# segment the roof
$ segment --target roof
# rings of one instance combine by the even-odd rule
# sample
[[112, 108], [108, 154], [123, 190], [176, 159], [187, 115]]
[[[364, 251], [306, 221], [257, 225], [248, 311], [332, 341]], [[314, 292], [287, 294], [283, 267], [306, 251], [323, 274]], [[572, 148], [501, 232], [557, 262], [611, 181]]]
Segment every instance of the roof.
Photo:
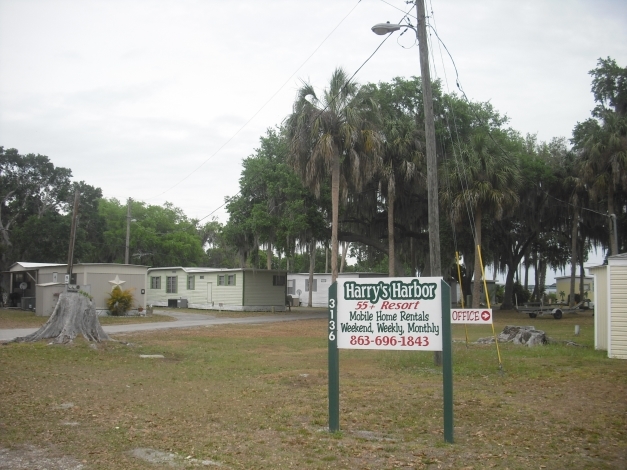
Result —
[[[567, 276], [557, 276], [555, 277], [556, 281], [558, 280], [569, 279], [572, 277], [569, 275]], [[593, 280], [594, 279], [593, 276], [586, 275], [584, 278], [585, 279]], [[582, 277], [578, 274], [575, 276], [576, 280], [580, 280], [581, 278]], [[591, 268], [586, 268], [589, 269]]]
[[117, 266], [122, 266], [143, 267], [149, 267], [146, 265], [137, 265], [133, 264], [117, 263], [76, 263], [72, 266], [95, 266], [100, 265], [105, 266], [109, 265], [110, 266], [114, 265]]
[[[361, 275], [367, 275], [371, 277], [388, 277], [387, 273], [365, 272], [346, 272], [342, 273], [338, 273], [338, 277], [357, 277]], [[309, 272], [304, 272], [302, 273], [289, 273], [289, 275], [309, 276]], [[331, 276], [333, 273], [312, 273], [316, 276]]]
[[283, 274], [287, 273], [283, 270], [268, 270], [264, 269], [242, 268], [222, 268], [200, 267], [188, 267], [177, 266], [173, 267], [153, 267], [148, 269], [148, 272], [157, 271], [164, 271], [181, 270], [187, 273], [193, 274], [196, 273], [203, 273], [226, 272], [240, 272], [245, 271], [250, 272], [254, 272], [277, 273]]
[[26, 269], [36, 269], [44, 267], [65, 266], [67, 265], [65, 264], [53, 263], [46, 263], [24, 262], [17, 262], [12, 265], [11, 265], [10, 269], [13, 269], [14, 266], [18, 265]]
[[[49, 267], [63, 267], [68, 265], [65, 263], [46, 263], [24, 262], [17, 262], [10, 266], [10, 271], [17, 265], [18, 265], [27, 270], [36, 270], [40, 268]], [[118, 263], [76, 263], [72, 266], [95, 266], [99, 265], [104, 266], [123, 266], [144, 267], [148, 267], [145, 265], [129, 265]]]

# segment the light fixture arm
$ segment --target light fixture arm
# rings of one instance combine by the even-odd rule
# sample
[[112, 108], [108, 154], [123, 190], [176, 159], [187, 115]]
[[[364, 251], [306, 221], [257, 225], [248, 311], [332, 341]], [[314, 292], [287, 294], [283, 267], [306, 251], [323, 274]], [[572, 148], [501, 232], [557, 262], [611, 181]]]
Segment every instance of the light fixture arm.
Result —
[[375, 34], [379, 35], [383, 35], [391, 33], [399, 30], [403, 28], [408, 28], [413, 30], [417, 35], [419, 31], [411, 25], [403, 24], [392, 24], [389, 22], [385, 23], [379, 23], [373, 26], [371, 29]]

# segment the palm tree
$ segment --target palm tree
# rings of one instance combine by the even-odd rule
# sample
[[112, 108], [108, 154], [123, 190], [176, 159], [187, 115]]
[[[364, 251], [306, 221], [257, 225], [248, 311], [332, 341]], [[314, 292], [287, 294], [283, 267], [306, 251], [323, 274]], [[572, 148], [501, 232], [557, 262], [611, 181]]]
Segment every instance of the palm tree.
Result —
[[[602, 125], [595, 119], [589, 119], [582, 123], [578, 123], [573, 132], [573, 141], [575, 149], [579, 151], [582, 177], [590, 186], [590, 194], [594, 199], [600, 196], [606, 198], [608, 214], [615, 214], [615, 195], [622, 189], [627, 189], [627, 118], [621, 117], [616, 113], [606, 109], [598, 109], [595, 113], [602, 121]], [[610, 247], [618, 246], [618, 242], [614, 243], [617, 235], [610, 226]]]
[[300, 176], [304, 184], [313, 190], [317, 197], [326, 178], [330, 175], [331, 179], [332, 214], [332, 234], [331, 238], [332, 252], [331, 260], [332, 282], [336, 280], [338, 273], [338, 229], [340, 190], [345, 200], [348, 193], [349, 184], [359, 191], [375, 172], [376, 164], [372, 156], [377, 154], [380, 144], [380, 135], [376, 129], [376, 107], [371, 99], [360, 93], [358, 85], [348, 81], [346, 73], [341, 69], [336, 69], [331, 78], [328, 88], [318, 95], [311, 84], [306, 83], [299, 89], [292, 113], [286, 120], [286, 126], [290, 147], [289, 163]]
[[[451, 184], [442, 192], [443, 203], [450, 207], [455, 223], [460, 223], [466, 215], [474, 218], [474, 230], [475, 246], [481, 246], [482, 219], [484, 215], [491, 215], [499, 221], [506, 212], [513, 209], [519, 201], [518, 190], [521, 181], [518, 160], [513, 158], [493, 142], [492, 137], [479, 131], [473, 135], [456, 158], [447, 160], [446, 170], [449, 174]], [[474, 283], [472, 295], [473, 307], [479, 307], [481, 268], [480, 258], [476, 252], [474, 263]]]
[[[597, 105], [592, 112], [593, 117], [575, 126], [572, 142], [581, 160], [581, 175], [590, 188], [590, 195], [593, 199], [605, 197], [608, 214], [615, 214], [615, 206], [619, 207], [619, 215], [623, 213], [620, 201], [627, 189], [627, 67], [621, 67], [609, 57], [605, 59], [600, 58], [597, 63], [597, 67], [589, 72], [592, 77], [592, 91]], [[610, 247], [616, 248], [620, 252], [617, 233], [610, 227]]]

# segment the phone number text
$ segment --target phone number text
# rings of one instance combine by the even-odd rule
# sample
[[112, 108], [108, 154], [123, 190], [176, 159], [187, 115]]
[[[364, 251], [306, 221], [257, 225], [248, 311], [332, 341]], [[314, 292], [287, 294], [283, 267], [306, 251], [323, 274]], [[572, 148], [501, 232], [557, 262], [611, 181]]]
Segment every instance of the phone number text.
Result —
[[377, 346], [391, 346], [414, 347], [429, 347], [429, 338], [425, 336], [378, 336], [374, 337], [374, 340], [371, 336], [361, 335], [352, 335], [350, 338], [350, 345], [367, 346], [373, 344]]

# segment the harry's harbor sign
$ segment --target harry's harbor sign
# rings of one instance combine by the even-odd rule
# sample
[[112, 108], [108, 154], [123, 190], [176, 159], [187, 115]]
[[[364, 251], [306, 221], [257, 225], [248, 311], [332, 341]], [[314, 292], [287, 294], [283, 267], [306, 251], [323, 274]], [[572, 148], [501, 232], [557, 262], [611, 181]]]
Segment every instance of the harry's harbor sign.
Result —
[[442, 308], [440, 278], [383, 278], [381, 279], [345, 280], [338, 281], [337, 298], [337, 347], [347, 349], [384, 349], [407, 350], [442, 351]]
[[370, 278], [338, 280], [329, 287], [328, 345], [329, 351], [329, 431], [339, 431], [339, 349], [368, 349], [418, 351], [442, 351], [444, 437], [446, 442], [453, 443], [452, 355], [450, 287], [440, 277], [423, 277], [419, 278]]

